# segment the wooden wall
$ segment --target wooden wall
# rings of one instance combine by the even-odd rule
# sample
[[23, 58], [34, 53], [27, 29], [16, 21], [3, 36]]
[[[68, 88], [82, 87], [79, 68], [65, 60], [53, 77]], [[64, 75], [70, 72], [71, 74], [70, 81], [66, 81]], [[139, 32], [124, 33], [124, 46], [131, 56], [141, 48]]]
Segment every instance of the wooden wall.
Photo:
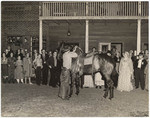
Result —
[[[8, 36], [21, 36], [26, 37], [29, 43], [30, 44], [31, 35], [32, 36], [38, 36], [39, 34], [39, 20], [38, 22], [39, 14], [39, 2], [29, 2], [25, 1], [27, 2], [20, 1], [22, 2], [14, 1], [3, 1], [2, 4], [2, 9], [1, 7], [2, 12], [1, 31], [1, 50], [4, 51], [7, 47], [7, 40]], [[20, 47], [12, 45], [13, 49], [15, 50]], [[30, 46], [29, 45], [29, 50], [30, 48]]]
[[[31, 36], [32, 37], [34, 36], [38, 37], [39, 35], [39, 19], [38, 21], [39, 15], [39, 3], [37, 2], [2, 2], [2, 25], [1, 30], [2, 28], [1, 37], [1, 44], [2, 44], [1, 48], [3, 52], [6, 49], [7, 45], [7, 37], [10, 36], [22, 36], [27, 37], [29, 41]], [[103, 20], [91, 21], [90, 19], [89, 28], [89, 50], [93, 47], [97, 47], [98, 49], [98, 43], [102, 42], [119, 43], [123, 43], [123, 51], [127, 50], [127, 51], [131, 49], [135, 50], [136, 49], [137, 27], [137, 21], [135, 20], [125, 20], [127, 21], [121, 20]], [[52, 50], [56, 48], [61, 41], [63, 41], [73, 43], [79, 43], [79, 45], [84, 51], [85, 45], [85, 21], [74, 20], [74, 21], [63, 21], [59, 20], [61, 21], [44, 21], [43, 24], [43, 35], [46, 39], [46, 46], [47, 50]], [[142, 43], [144, 42], [148, 42], [148, 20], [142, 20]], [[66, 22], [70, 22], [70, 26], [71, 36], [67, 36], [68, 27], [68, 23]], [[13, 7], [13, 10], [7, 8], [10, 7], [8, 6]], [[18, 8], [22, 8], [22, 11], [18, 10]]]
[[51, 23], [53, 24], [50, 24], [48, 32], [50, 33], [48, 33], [47, 44], [47, 49], [49, 50], [53, 49], [52, 50], [56, 48], [54, 47], [57, 47], [59, 43], [59, 42], [64, 41], [70, 43], [79, 43], [79, 46], [83, 48], [84, 48], [85, 30], [85, 26], [78, 23], [72, 23], [70, 26], [71, 36], [67, 36], [68, 26], [68, 24], [67, 23], [63, 23], [59, 25], [55, 24]]
[[[91, 48], [94, 47], [98, 48], [98, 44], [101, 42], [116, 43], [122, 43], [123, 45], [123, 51], [135, 50], [136, 48], [137, 29], [137, 25], [136, 21], [131, 22], [125, 21], [126, 22], [117, 21], [119, 22], [113, 21], [106, 21], [105, 23], [103, 22], [90, 22], [89, 27], [89, 49], [93, 49]], [[76, 23], [71, 23], [70, 27], [71, 35], [72, 36], [67, 36], [68, 24], [66, 23], [59, 23], [61, 24], [51, 23], [49, 24], [49, 28], [47, 31], [47, 50], [56, 49], [54, 48], [58, 46], [58, 43], [62, 41], [69, 42], [79, 43], [80, 46], [83, 50], [85, 47], [85, 22], [84, 24]], [[142, 30], [141, 28], [142, 34], [142, 43], [148, 42], [148, 23], [146, 22], [142, 22]]]

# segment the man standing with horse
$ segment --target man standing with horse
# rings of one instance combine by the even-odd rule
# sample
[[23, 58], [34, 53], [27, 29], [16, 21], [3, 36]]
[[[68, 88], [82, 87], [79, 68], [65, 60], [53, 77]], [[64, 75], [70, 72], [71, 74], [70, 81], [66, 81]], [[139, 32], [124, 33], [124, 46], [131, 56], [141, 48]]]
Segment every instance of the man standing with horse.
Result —
[[70, 49], [71, 51], [71, 47], [70, 46], [66, 46], [64, 50], [63, 59], [63, 66], [60, 77], [60, 83], [61, 83], [58, 96], [64, 100], [68, 100], [69, 98], [70, 91], [71, 77], [71, 72], [72, 58], [76, 58], [78, 56], [77, 53], [75, 53], [77, 46], [75, 46], [73, 51], [71, 53]]

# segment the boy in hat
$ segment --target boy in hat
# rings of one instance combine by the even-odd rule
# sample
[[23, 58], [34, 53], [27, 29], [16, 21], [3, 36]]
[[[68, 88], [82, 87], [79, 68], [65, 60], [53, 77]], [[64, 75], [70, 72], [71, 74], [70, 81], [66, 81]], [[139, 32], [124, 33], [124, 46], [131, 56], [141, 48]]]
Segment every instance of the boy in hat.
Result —
[[140, 82], [141, 89], [144, 90], [145, 86], [145, 85], [144, 70], [146, 66], [147, 63], [145, 59], [144, 58], [143, 53], [140, 52], [139, 54], [139, 58], [136, 60], [135, 65], [135, 83], [136, 89], [139, 88], [139, 84]]

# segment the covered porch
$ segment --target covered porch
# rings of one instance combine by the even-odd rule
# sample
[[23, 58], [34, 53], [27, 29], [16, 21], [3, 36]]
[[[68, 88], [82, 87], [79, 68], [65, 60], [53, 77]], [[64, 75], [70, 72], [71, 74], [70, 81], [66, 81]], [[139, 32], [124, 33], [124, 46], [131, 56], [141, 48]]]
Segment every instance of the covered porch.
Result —
[[[94, 24], [101, 23], [105, 24], [110, 23], [115, 21], [117, 27], [119, 28], [119, 23], [126, 22], [128, 22], [135, 25], [133, 26], [136, 27], [136, 36], [134, 33], [134, 37], [136, 37], [136, 49], [138, 54], [139, 53], [143, 44], [141, 42], [141, 24], [143, 21], [143, 25], [144, 24], [148, 22], [148, 2], [41, 2], [40, 6], [39, 7], [39, 50], [40, 52], [43, 47], [43, 32], [44, 24], [49, 25], [50, 28], [52, 26], [48, 24], [52, 23], [51, 22], [55, 23], [59, 27], [60, 24], [64, 23], [68, 24], [69, 29], [72, 23], [77, 23], [81, 25], [84, 33], [84, 37], [82, 36], [84, 39], [84, 44], [82, 44], [84, 48], [86, 53], [89, 51], [89, 46], [91, 43], [89, 40], [91, 30], [89, 29], [92, 29], [90, 24]], [[127, 34], [123, 33], [119, 35], [122, 36], [127, 36], [125, 35]], [[103, 32], [102, 29], [98, 32], [100, 33]], [[93, 26], [96, 28], [98, 25]], [[109, 27], [115, 27], [113, 25]], [[113, 33], [111, 34], [113, 38]], [[100, 42], [106, 42], [104, 41], [106, 40], [102, 41]], [[132, 27], [132, 26], [133, 25], [129, 26]], [[75, 34], [78, 35], [78, 33]], [[70, 39], [71, 41], [71, 36]]]

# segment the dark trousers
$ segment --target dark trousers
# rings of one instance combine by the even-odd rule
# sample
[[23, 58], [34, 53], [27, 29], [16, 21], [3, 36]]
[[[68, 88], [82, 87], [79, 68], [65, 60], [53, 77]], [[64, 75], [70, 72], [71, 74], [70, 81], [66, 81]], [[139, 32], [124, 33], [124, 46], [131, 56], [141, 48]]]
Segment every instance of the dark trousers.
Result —
[[43, 78], [42, 83], [43, 85], [47, 85], [48, 77], [48, 67], [45, 63], [43, 66], [42, 72]]
[[35, 73], [36, 71], [36, 84], [39, 85], [41, 84], [41, 67], [37, 67]]
[[139, 85], [140, 82], [141, 89], [144, 90], [145, 86], [145, 81], [144, 74], [144, 70], [140, 69], [135, 69], [135, 85], [138, 89]]
[[60, 73], [57, 68], [53, 67], [55, 68], [50, 69], [51, 74], [50, 85], [54, 87], [59, 84]]

